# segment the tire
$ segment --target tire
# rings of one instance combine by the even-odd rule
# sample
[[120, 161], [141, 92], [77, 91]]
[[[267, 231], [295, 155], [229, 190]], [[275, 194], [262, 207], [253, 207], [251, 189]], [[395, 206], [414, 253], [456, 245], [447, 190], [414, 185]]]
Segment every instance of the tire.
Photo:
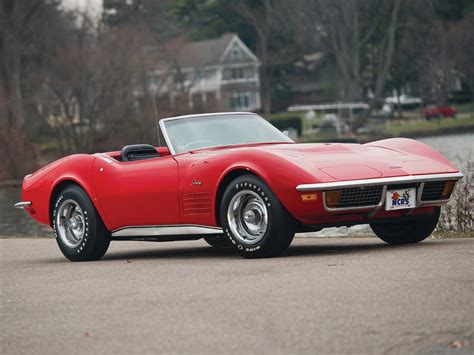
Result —
[[106, 228], [86, 192], [78, 186], [73, 185], [65, 188], [58, 196], [54, 204], [52, 213], [53, 219], [53, 227], [56, 240], [61, 251], [66, 258], [72, 261], [87, 261], [100, 259], [106, 252], [109, 246], [111, 237], [110, 233]]
[[396, 245], [399, 244], [411, 244], [420, 242], [427, 238], [434, 230], [438, 222], [440, 214], [440, 207], [436, 207], [434, 210], [432, 215], [427, 218], [423, 218], [418, 220], [406, 222], [399, 222], [375, 224], [370, 224], [370, 226], [376, 235], [381, 239], [387, 243]]
[[295, 233], [295, 222], [277, 198], [264, 182], [253, 175], [248, 174], [240, 176], [231, 182], [224, 192], [220, 210], [221, 221], [224, 234], [233, 248], [242, 256], [248, 258], [258, 258], [278, 256], [288, 248], [292, 241]]
[[223, 233], [222, 235], [218, 235], [214, 236], [204, 237], [204, 239], [210, 246], [215, 247], [229, 247], [230, 245], [228, 239], [224, 237]]

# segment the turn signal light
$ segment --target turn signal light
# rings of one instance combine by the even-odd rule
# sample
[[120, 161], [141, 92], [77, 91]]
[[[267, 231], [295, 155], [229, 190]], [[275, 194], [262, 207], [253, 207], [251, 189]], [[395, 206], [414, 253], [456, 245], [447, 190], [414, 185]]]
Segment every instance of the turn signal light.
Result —
[[301, 197], [302, 201], [306, 202], [309, 201], [316, 201], [318, 198], [317, 194], [315, 193], [311, 194], [302, 194]]
[[336, 208], [340, 200], [342, 194], [342, 190], [336, 190], [334, 191], [328, 191], [325, 193], [326, 197], [326, 203], [327, 207], [334, 208]]
[[450, 196], [454, 188], [456, 181], [452, 180], [446, 182], [443, 190], [442, 197], [444, 199], [448, 199]]

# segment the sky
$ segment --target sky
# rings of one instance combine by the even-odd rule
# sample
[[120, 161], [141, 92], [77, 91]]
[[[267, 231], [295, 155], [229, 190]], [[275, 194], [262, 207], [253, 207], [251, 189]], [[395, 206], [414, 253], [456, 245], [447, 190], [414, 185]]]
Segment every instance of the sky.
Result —
[[85, 11], [90, 14], [93, 18], [98, 19], [100, 18], [102, 11], [102, 6], [103, 0], [62, 0], [62, 4], [65, 9], [72, 10], [76, 10]]

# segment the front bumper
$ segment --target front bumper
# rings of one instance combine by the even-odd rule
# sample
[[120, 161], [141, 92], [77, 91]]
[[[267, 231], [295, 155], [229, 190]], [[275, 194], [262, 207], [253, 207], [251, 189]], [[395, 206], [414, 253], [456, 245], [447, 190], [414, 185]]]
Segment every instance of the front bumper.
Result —
[[25, 209], [23, 208], [29, 207], [33, 204], [32, 203], [31, 201], [22, 201], [14, 204], [14, 208], [21, 209]]
[[421, 175], [413, 175], [394, 177], [368, 179], [354, 180], [330, 182], [326, 183], [302, 184], [297, 186], [296, 189], [301, 192], [312, 191], [321, 191], [367, 186], [386, 185], [399, 184], [416, 183], [432, 181], [453, 180], [458, 180], [462, 178], [463, 174], [459, 172], [457, 173], [431, 174]]
[[[415, 208], [438, 206], [445, 204], [449, 201], [456, 182], [463, 177], [463, 173], [430, 174], [368, 179], [341, 181], [322, 183], [298, 185], [297, 190], [303, 192], [322, 192], [324, 210], [328, 212], [368, 212], [368, 218], [372, 217], [382, 209], [385, 203], [385, 197], [387, 189], [394, 186], [409, 185], [417, 188], [416, 203]], [[340, 206], [328, 204], [328, 195], [337, 192], [343, 192], [358, 191], [361, 201], [354, 201], [353, 205]], [[449, 181], [454, 182], [451, 190], [448, 195], [425, 199], [424, 194], [425, 186], [428, 186], [428, 190], [433, 187], [429, 185], [438, 182], [447, 182]], [[371, 203], [363, 203], [364, 199], [360, 194], [366, 193], [371, 194], [372, 188], [378, 188], [377, 193], [372, 196], [378, 200], [370, 199]], [[405, 212], [411, 214], [413, 210]]]

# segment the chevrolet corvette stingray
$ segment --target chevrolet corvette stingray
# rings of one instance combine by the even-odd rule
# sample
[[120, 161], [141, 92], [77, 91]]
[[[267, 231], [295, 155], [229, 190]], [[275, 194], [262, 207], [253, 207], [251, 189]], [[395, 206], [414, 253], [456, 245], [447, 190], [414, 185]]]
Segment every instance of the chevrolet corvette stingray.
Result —
[[428, 146], [415, 140], [400, 138], [382, 140], [366, 144], [341, 144], [337, 143], [297, 144], [261, 117], [252, 113], [233, 112], [182, 116], [163, 119], [158, 123], [167, 146], [155, 147], [145, 144], [127, 145], [120, 151], [91, 154], [77, 154], [60, 159], [25, 177], [22, 186], [22, 201], [14, 206], [24, 209], [38, 222], [52, 227], [58, 245], [65, 257], [73, 261], [96, 260], [104, 255], [113, 240], [142, 240], [157, 241], [186, 240], [203, 238], [213, 247], [231, 246], [243, 257], [269, 257], [279, 255], [287, 249], [296, 233], [315, 231], [328, 227], [368, 224], [379, 238], [390, 244], [417, 243], [428, 237], [435, 228], [439, 218], [441, 206], [449, 201], [456, 182], [464, 176], [443, 156]]

